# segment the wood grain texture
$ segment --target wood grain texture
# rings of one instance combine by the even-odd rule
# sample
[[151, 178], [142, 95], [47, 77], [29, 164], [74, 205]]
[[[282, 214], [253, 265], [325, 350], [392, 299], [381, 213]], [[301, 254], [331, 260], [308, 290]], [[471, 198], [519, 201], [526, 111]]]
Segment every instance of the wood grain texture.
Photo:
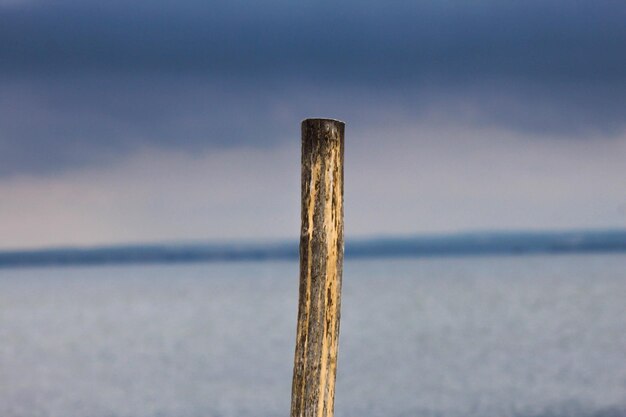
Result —
[[291, 417], [333, 417], [340, 313], [341, 289], [344, 247], [343, 230], [343, 183], [344, 123], [336, 120], [324, 119], [307, 119], [302, 122], [302, 216], [301, 223], [299, 303], [292, 392]]

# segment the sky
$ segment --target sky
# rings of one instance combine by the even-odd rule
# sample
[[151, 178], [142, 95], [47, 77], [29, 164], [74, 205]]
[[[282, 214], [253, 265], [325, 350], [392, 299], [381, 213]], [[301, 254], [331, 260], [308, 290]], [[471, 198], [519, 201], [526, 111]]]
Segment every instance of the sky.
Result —
[[626, 2], [605, 0], [356, 1], [190, 1], [0, 0], [0, 249], [104, 245], [125, 243], [297, 239], [300, 217], [300, 121], [308, 117], [330, 117], [346, 121], [345, 176], [346, 238], [472, 231], [601, 229], [626, 228]]

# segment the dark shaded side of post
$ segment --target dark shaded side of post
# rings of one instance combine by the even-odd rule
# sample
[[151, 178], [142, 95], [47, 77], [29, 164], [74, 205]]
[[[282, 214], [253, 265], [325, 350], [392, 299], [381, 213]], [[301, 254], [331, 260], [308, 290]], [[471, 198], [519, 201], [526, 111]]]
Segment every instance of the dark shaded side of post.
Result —
[[299, 302], [292, 393], [291, 417], [333, 417], [340, 313], [341, 289], [344, 247], [343, 232], [343, 185], [344, 123], [336, 120], [326, 119], [307, 119], [302, 122], [302, 172], [301, 177], [302, 207], [301, 216]]

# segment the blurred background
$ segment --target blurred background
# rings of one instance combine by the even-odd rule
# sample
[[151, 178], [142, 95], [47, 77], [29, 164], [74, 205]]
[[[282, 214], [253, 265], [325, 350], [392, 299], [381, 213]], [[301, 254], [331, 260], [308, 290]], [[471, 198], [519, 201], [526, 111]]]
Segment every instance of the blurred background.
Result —
[[[626, 417], [626, 306], [626, 231], [626, 5], [622, 0], [432, 1], [186, 1], [0, 0], [0, 267], [0, 413], [4, 416], [275, 416], [288, 414], [297, 299], [297, 264], [295, 248], [300, 222], [300, 120], [309, 117], [331, 117], [346, 121], [345, 206], [347, 240], [376, 244], [366, 255], [346, 259], [336, 416]], [[69, 263], [63, 248], [108, 247], [96, 264], [147, 245], [198, 247], [206, 243], [232, 251], [252, 242], [257, 250], [271, 244], [281, 260], [184, 264], [33, 267], [31, 250], [44, 250], [49, 263]], [[428, 257], [432, 237], [464, 238], [464, 255], [484, 243], [500, 255]], [[583, 241], [586, 254], [550, 255], [553, 248], [577, 249]], [[378, 258], [382, 247], [403, 258]]]
[[1, 0], [0, 8], [0, 246], [5, 249], [200, 239], [281, 239], [294, 237], [299, 227], [299, 123], [306, 117], [332, 117], [347, 121], [346, 176], [346, 225], [349, 236], [478, 230], [615, 228], [626, 226], [626, 200], [624, 193], [626, 138], [626, 8], [622, 1], [508, 1], [338, 2], [146, 1]]

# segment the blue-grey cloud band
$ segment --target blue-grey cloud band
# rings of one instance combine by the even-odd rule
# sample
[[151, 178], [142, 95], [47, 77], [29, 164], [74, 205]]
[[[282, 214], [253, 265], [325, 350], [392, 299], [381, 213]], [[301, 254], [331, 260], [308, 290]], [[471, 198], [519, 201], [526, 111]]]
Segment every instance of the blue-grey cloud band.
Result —
[[[47, 172], [93, 163], [143, 147], [173, 147], [192, 151], [213, 146], [275, 146], [289, 136], [298, 136], [295, 120], [315, 113], [348, 119], [356, 126], [394, 121], [417, 122], [434, 114], [451, 123], [493, 124], [507, 129], [566, 138], [611, 137], [623, 132], [626, 122], [626, 4], [621, 1], [534, 1], [432, 2], [276, 2], [253, 4], [246, 2], [112, 2], [72, 1], [11, 3], [0, 7], [0, 175]], [[473, 108], [469, 114], [456, 114], [456, 108]]]

